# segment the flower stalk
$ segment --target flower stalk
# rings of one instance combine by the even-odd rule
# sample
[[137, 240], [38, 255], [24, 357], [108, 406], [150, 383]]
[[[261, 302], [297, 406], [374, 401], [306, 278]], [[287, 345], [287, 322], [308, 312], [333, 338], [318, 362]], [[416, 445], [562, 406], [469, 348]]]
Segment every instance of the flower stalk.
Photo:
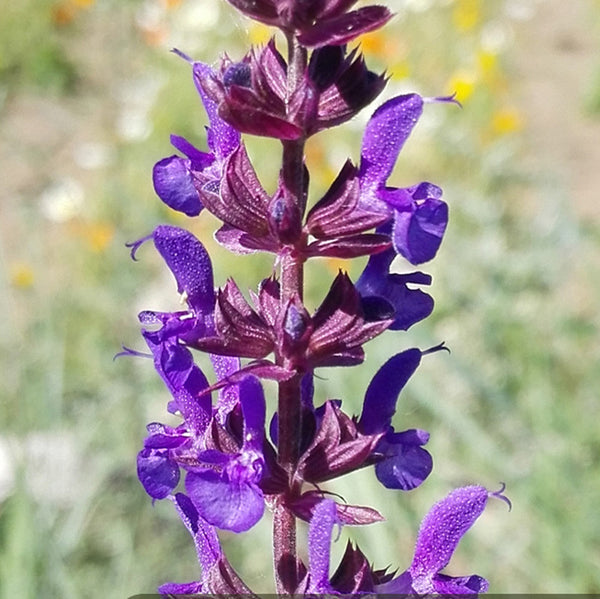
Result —
[[[235, 62], [225, 55], [216, 69], [176, 52], [192, 65], [193, 79], [208, 116], [207, 151], [174, 134], [170, 140], [179, 153], [157, 162], [152, 173], [156, 193], [168, 206], [193, 218], [208, 210], [223, 223], [215, 233], [217, 241], [235, 253], [271, 252], [279, 275], [263, 279], [249, 301], [232, 278], [220, 289], [214, 289], [211, 260], [201, 241], [182, 228], [164, 225], [131, 246], [134, 259], [142, 243], [151, 240], [173, 275], [186, 306], [178, 312], [144, 311], [138, 316], [157, 371], [172, 396], [167, 409], [182, 420], [176, 427], [152, 422], [137, 461], [139, 480], [152, 499], [169, 499], [194, 540], [201, 572], [198, 581], [161, 585], [159, 593], [248, 595], [252, 592], [229, 563], [219, 541], [218, 530], [244, 533], [271, 511], [274, 589], [280, 594], [475, 594], [487, 590], [487, 581], [477, 575], [455, 578], [441, 574], [459, 541], [483, 511], [489, 497], [505, 497], [477, 485], [455, 490], [433, 507], [423, 522], [411, 566], [398, 577], [373, 568], [359, 548], [349, 544], [335, 574], [330, 577], [330, 547], [335, 526], [367, 525], [384, 519], [375, 509], [331, 499], [326, 486], [337, 478], [369, 466], [386, 489], [404, 492], [417, 488], [432, 471], [432, 457], [425, 448], [430, 433], [420, 429], [397, 431], [392, 424], [399, 396], [424, 357], [445, 348], [442, 344], [430, 349], [410, 348], [390, 356], [367, 385], [361, 415], [347, 415], [341, 400], [321, 400], [315, 373], [321, 367], [357, 367], [365, 360], [365, 344], [387, 331], [403, 331], [430, 315], [434, 300], [417, 286], [429, 285], [432, 277], [422, 272], [391, 272], [392, 261], [401, 256], [409, 268], [432, 260], [440, 247], [449, 213], [440, 188], [426, 180], [404, 189], [386, 185], [400, 151], [428, 101], [417, 94], [395, 96], [374, 110], [363, 136], [359, 166], [347, 160], [326, 193], [307, 211], [309, 175], [304, 158], [306, 139], [348, 121], [376, 98], [387, 82], [386, 76], [369, 71], [363, 58], [345, 44], [384, 25], [392, 15], [384, 6], [369, 6], [353, 10], [354, 0], [261, 0], [228, 0], [245, 15], [282, 30], [287, 41], [287, 60], [279, 51], [274, 39]], [[304, 305], [304, 262], [316, 258], [352, 259], [365, 255], [370, 259], [355, 284], [344, 270], [334, 278], [319, 307], [311, 315]], [[278, 188], [272, 196], [266, 192], [245, 149], [242, 134], [267, 136], [281, 140], [282, 157]], [[309, 522], [307, 565], [298, 557], [297, 519]], [[214, 374], [205, 374], [194, 360], [195, 351], [210, 353]], [[279, 386], [276, 399], [265, 396], [261, 379], [275, 380]]]
[[[300, 374], [296, 373], [290, 380], [279, 382], [278, 411], [278, 457], [280, 465], [287, 472], [290, 496], [294, 485], [294, 477], [300, 451], [300, 434], [302, 427], [302, 418], [300, 394]], [[298, 585], [296, 528], [296, 518], [283, 502], [279, 502], [273, 513], [273, 542], [274, 572], [276, 591], [280, 594], [292, 594]], [[304, 170], [304, 136], [296, 140], [283, 141], [282, 172], [284, 192], [287, 204], [296, 209], [291, 211], [298, 221], [304, 213], [307, 193], [307, 183]], [[296, 298], [302, 301], [304, 294], [304, 274], [302, 248], [291, 247], [280, 256], [281, 310], [285, 309], [286, 304]], [[294, 36], [288, 36], [288, 50], [287, 105], [288, 118], [291, 99], [298, 88], [305, 70], [307, 53]], [[283, 368], [290, 368], [293, 356], [283, 354], [275, 358]], [[291, 226], [300, 230], [302, 224], [298, 222]], [[303, 243], [301, 238], [297, 243]]]

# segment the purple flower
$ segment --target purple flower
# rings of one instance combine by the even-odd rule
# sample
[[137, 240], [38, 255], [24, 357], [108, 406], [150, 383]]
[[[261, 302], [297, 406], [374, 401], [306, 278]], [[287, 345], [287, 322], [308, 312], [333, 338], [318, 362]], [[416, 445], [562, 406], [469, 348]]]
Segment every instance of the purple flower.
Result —
[[[208, 116], [210, 125], [207, 129], [207, 141], [210, 152], [200, 151], [181, 136], [171, 135], [171, 144], [183, 154], [185, 158], [175, 155], [160, 160], [153, 168], [153, 182], [156, 193], [168, 206], [189, 216], [197, 216], [204, 207], [204, 197], [218, 189], [227, 157], [240, 145], [240, 133], [220, 118], [215, 104], [205, 93], [199, 82], [213, 71], [206, 65], [196, 61], [193, 65], [194, 80]], [[192, 62], [187, 56], [177, 52], [181, 56]]]
[[448, 564], [460, 540], [483, 512], [490, 496], [495, 496], [511, 504], [502, 493], [504, 487], [498, 492], [492, 493], [480, 486], [468, 486], [456, 489], [432, 507], [422, 522], [417, 539], [412, 563], [406, 571], [396, 578], [377, 587], [377, 592], [384, 594], [429, 594], [452, 595], [485, 593], [488, 588], [488, 581], [477, 575], [453, 577], [440, 573]]
[[412, 289], [407, 285], [431, 285], [431, 276], [422, 272], [416, 272], [405, 274], [389, 273], [391, 264], [396, 254], [393, 248], [371, 256], [356, 284], [356, 288], [361, 296], [363, 307], [367, 320], [379, 320], [392, 317], [394, 322], [389, 326], [389, 330], [406, 330], [414, 324], [429, 316], [433, 310], [434, 302], [431, 296], [418, 289]]
[[142, 333], [152, 353], [155, 367], [172, 395], [169, 412], [181, 414], [184, 420], [183, 424], [175, 428], [156, 423], [148, 426], [149, 435], [137, 459], [138, 476], [147, 493], [154, 499], [162, 499], [168, 496], [178, 484], [180, 475], [179, 466], [175, 454], [189, 451], [202, 436], [211, 418], [211, 408], [210, 395], [203, 393], [208, 386], [208, 381], [200, 369], [195, 365], [190, 351], [179, 340], [195, 336], [204, 336], [213, 328], [214, 294], [211, 262], [203, 246], [193, 235], [176, 227], [162, 225], [156, 228], [152, 235], [132, 244], [132, 256], [146, 239], [152, 238], [156, 248], [165, 260], [176, 280], [178, 290], [188, 303], [189, 310], [172, 313], [163, 313], [146, 311], [140, 314], [140, 321], [145, 324], [161, 324], [158, 330], [143, 329]]
[[203, 594], [217, 594], [225, 596], [239, 596], [254, 597], [249, 589], [234, 571], [224, 554], [214, 527], [208, 524], [201, 518], [189, 497], [182, 493], [168, 497], [173, 503], [181, 519], [193, 538], [201, 571], [201, 576], [200, 580], [184, 583], [167, 583], [160, 586], [158, 592], [169, 597], [176, 596]]
[[[179, 483], [180, 468], [187, 470], [186, 486], [200, 516], [211, 525], [239, 532], [254, 526], [264, 511], [263, 493], [259, 486], [265, 467], [263, 455], [265, 404], [262, 388], [257, 378], [247, 376], [221, 391], [218, 404], [213, 410], [205, 376], [194, 362], [191, 352], [185, 345], [214, 334], [215, 295], [210, 261], [203, 246], [191, 233], [173, 226], [159, 226], [150, 237], [175, 277], [178, 289], [188, 303], [189, 311], [170, 313], [143, 312], [139, 318], [145, 323], [154, 322], [162, 325], [157, 331], [143, 329], [142, 333], [153, 355], [155, 366], [172, 395], [169, 411], [183, 416], [183, 423], [175, 428], [157, 423], [150, 424], [144, 448], [138, 455], [138, 477], [153, 500], [167, 497]], [[240, 370], [239, 358], [212, 356], [217, 376], [225, 380]], [[242, 431], [237, 436], [230, 420], [241, 410]], [[133, 255], [144, 240], [133, 244]]]
[[418, 428], [396, 433], [391, 424], [399, 394], [420, 363], [422, 352], [414, 347], [392, 357], [379, 369], [368, 386], [365, 396], [362, 413], [358, 422], [358, 428], [361, 433], [369, 435], [384, 433], [383, 437], [376, 446], [372, 456], [377, 459], [375, 466], [376, 477], [387, 488], [406, 490], [414, 489], [422, 483], [432, 470], [432, 457], [422, 446], [429, 441], [429, 433]]
[[469, 486], [456, 489], [432, 507], [422, 522], [417, 539], [413, 560], [409, 568], [400, 575], [394, 578], [379, 571], [371, 571], [371, 588], [365, 588], [365, 578], [362, 559], [356, 559], [360, 554], [359, 549], [345, 554], [336, 573], [329, 577], [331, 542], [334, 525], [341, 524], [334, 501], [325, 499], [315, 508], [309, 529], [309, 568], [307, 592], [339, 594], [347, 592], [337, 582], [342, 572], [346, 581], [353, 576], [356, 584], [362, 578], [362, 591], [386, 595], [426, 595], [430, 594], [443, 595], [475, 594], [488, 591], [488, 581], [477, 575], [453, 577], [440, 573], [448, 564], [460, 540], [483, 512], [491, 495], [504, 500], [510, 506], [509, 500], [502, 494], [504, 487], [495, 494], [480, 486]]
[[[206, 378], [193, 361], [190, 350], [172, 338], [153, 343], [153, 333], [143, 332], [153, 354], [156, 368], [174, 397], [168, 410], [183, 417], [183, 422], [175, 428], [158, 423], [149, 424], [143, 451], [138, 454], [138, 476], [148, 494], [154, 499], [162, 499], [170, 495], [180, 481], [180, 467], [187, 471], [186, 488], [202, 518], [212, 525], [237, 532], [248, 529], [259, 520], [264, 509], [263, 493], [259, 486], [265, 467], [263, 453], [265, 408], [262, 388], [255, 377], [245, 377], [234, 388], [228, 387], [221, 392], [217, 406], [212, 409]], [[216, 372], [225, 378], [239, 369], [239, 361], [215, 356], [213, 360]], [[235, 427], [231, 422], [241, 410], [243, 434], [235, 436]]]
[[[385, 488], [409, 491], [420, 485], [432, 471], [432, 457], [425, 448], [430, 433], [420, 429], [396, 431], [392, 424], [399, 396], [424, 355], [444, 348], [443, 344], [425, 351], [413, 347], [389, 358], [367, 386], [360, 418], [345, 413], [340, 399], [328, 399], [315, 408], [313, 379], [315, 368], [359, 365], [365, 358], [364, 344], [388, 329], [405, 330], [431, 314], [434, 300], [419, 287], [431, 284], [431, 277], [423, 272], [392, 273], [392, 263], [398, 254], [415, 266], [435, 257], [446, 229], [449, 212], [440, 188], [428, 181], [397, 189], [388, 183], [400, 152], [429, 101], [455, 102], [453, 97], [426, 99], [415, 93], [395, 97], [381, 105], [366, 124], [358, 167], [348, 159], [323, 196], [306, 213], [310, 175], [304, 160], [309, 137], [350, 120], [383, 90], [388, 77], [369, 70], [359, 50], [346, 47], [361, 34], [382, 27], [393, 15], [384, 5], [354, 7], [358, 0], [227, 0], [247, 16], [276, 27], [288, 50], [281, 53], [275, 36], [264, 46], [251, 48], [238, 62], [224, 54], [215, 70], [174, 50], [192, 66], [194, 82], [208, 117], [207, 149], [201, 150], [179, 135], [170, 136], [177, 153], [155, 163], [152, 176], [156, 193], [171, 209], [196, 217], [204, 208], [222, 223], [214, 235], [218, 242], [235, 253], [271, 252], [275, 257], [271, 272], [249, 296], [230, 278], [220, 290], [214, 287], [212, 265], [206, 249], [194, 235], [178, 227], [163, 225], [131, 245], [133, 259], [140, 246], [150, 238], [174, 277], [183, 307], [173, 312], [143, 311], [138, 316], [155, 368], [171, 394], [167, 410], [180, 419], [178, 424], [151, 423], [136, 462], [139, 480], [152, 500], [169, 499], [194, 540], [201, 572], [197, 581], [161, 585], [162, 595], [254, 596], [232, 568], [220, 546], [217, 529], [241, 534], [260, 522], [267, 505], [273, 512], [273, 564], [278, 595], [474, 594], [487, 590], [487, 581], [477, 575], [454, 577], [442, 574], [463, 535], [482, 513], [490, 496], [505, 497], [475, 486], [455, 490], [431, 509], [421, 525], [411, 565], [400, 575], [373, 568], [359, 548], [349, 542], [336, 571], [330, 575], [331, 546], [335, 525], [366, 525], [384, 519], [371, 507], [334, 502], [320, 485], [370, 465]], [[315, 257], [357, 258], [370, 257], [356, 285], [340, 270], [316, 310], [305, 305], [305, 263]], [[241, 139], [242, 133], [276, 138], [282, 147], [278, 184], [265, 188]], [[279, 383], [269, 439], [265, 432], [266, 406], [262, 377]], [[308, 522], [308, 568], [296, 554], [296, 517]], [[210, 382], [194, 359], [193, 350], [208, 353], [217, 379]]]
[[[266, 469], [263, 453], [265, 409], [264, 395], [258, 379], [249, 375], [236, 384], [238, 401], [224, 417], [222, 405], [211, 409], [210, 395], [204, 392], [208, 384], [198, 367], [190, 362], [187, 377], [182, 376], [182, 365], [188, 362], [189, 349], [175, 342], [170, 341], [152, 347], [157, 368], [173, 395], [169, 410], [183, 416], [184, 420], [177, 428], [158, 423], [148, 425], [148, 436], [144, 443], [144, 448], [138, 455], [138, 476], [147, 493], [154, 499], [163, 499], [171, 494], [180, 481], [180, 467], [187, 471], [186, 488], [198, 513], [203, 520], [216, 527], [239, 532], [249, 529], [260, 519], [264, 510], [264, 499], [260, 484]], [[242, 430], [240, 435], [236, 435], [238, 411], [241, 411]], [[231, 397], [225, 394], [219, 398], [230, 404]], [[164, 365], [161, 360], [168, 351], [169, 357]]]
[[179, 493], [169, 497], [173, 503], [182, 521], [194, 539], [198, 560], [202, 573], [202, 578], [197, 581], [182, 584], [174, 583], [163, 584], [158, 590], [160, 594], [182, 594], [205, 593], [211, 592], [208, 584], [210, 572], [223, 556], [222, 550], [214, 527], [209, 525], [199, 517], [198, 513], [190, 499], [184, 493]]
[[194, 452], [208, 425], [211, 415], [210, 395], [201, 393], [209, 386], [203, 373], [194, 363], [189, 350], [172, 339], [165, 342], [153, 343], [152, 334], [145, 333], [145, 337], [154, 357], [155, 366], [172, 395], [173, 399], [169, 406], [169, 411], [181, 414], [184, 420], [182, 424], [175, 428], [158, 423], [151, 423], [147, 428], [149, 434], [144, 443], [144, 449], [138, 454], [137, 463], [138, 476], [147, 493], [154, 499], [162, 499], [168, 496], [179, 483], [180, 471], [178, 460], [187, 451]]
[[[431, 183], [424, 182], [407, 188], [386, 188], [386, 183], [393, 169], [399, 153], [422, 113], [424, 100], [417, 93], [394, 97], [376, 110], [367, 125], [363, 139], [359, 175], [361, 186], [360, 206], [364, 209], [387, 214], [390, 225], [383, 230], [390, 234], [395, 250], [413, 264], [418, 264], [431, 260], [438, 250], [446, 227], [448, 216], [447, 205], [441, 200], [442, 190]], [[447, 98], [442, 98], [438, 101], [452, 101]]]
[[335, 524], [339, 524], [335, 501], [325, 499], [319, 503], [315, 509], [310, 523], [308, 543], [309, 559], [309, 580], [307, 592], [312, 593], [327, 594], [336, 592], [331, 584], [329, 575], [331, 546], [333, 529]]
[[159, 343], [169, 338], [177, 338], [187, 342], [208, 336], [214, 330], [214, 318], [215, 294], [211, 261], [202, 243], [193, 235], [187, 231], [178, 227], [167, 225], [159, 225], [152, 234], [128, 245], [132, 248], [131, 254], [134, 259], [139, 248], [145, 241], [152, 239], [156, 248], [163, 258], [171, 271], [177, 283], [177, 289], [188, 306], [188, 310], [167, 313], [152, 311], [144, 311], [139, 314], [139, 320], [144, 324], [161, 324], [161, 328], [152, 334], [144, 332], [146, 338], [150, 335], [154, 344]]
[[310, 522], [308, 543], [309, 567], [306, 583], [306, 593], [343, 595], [352, 596], [359, 594], [373, 593], [376, 583], [387, 578], [380, 573], [373, 571], [363, 553], [349, 542], [338, 567], [333, 575], [329, 575], [332, 533], [335, 525], [341, 526], [345, 522], [340, 518], [339, 507], [333, 500], [324, 499], [316, 507]]
[[186, 480], [186, 489], [201, 517], [214, 526], [236, 532], [242, 532], [254, 526], [262, 516], [264, 509], [264, 495], [259, 485], [265, 469], [265, 460], [263, 454], [265, 414], [265, 401], [261, 385], [257, 378], [249, 375], [239, 383], [240, 402], [243, 414], [243, 443], [237, 452], [229, 453], [222, 450], [208, 449], [198, 454], [196, 465], [187, 467], [189, 471]]

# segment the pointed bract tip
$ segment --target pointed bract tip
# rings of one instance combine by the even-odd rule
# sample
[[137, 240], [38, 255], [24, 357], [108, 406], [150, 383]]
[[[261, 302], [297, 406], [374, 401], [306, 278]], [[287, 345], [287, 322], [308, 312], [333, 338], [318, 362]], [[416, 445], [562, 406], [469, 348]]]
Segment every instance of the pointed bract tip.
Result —
[[501, 488], [497, 491], [493, 492], [489, 492], [489, 496], [492, 496], [505, 502], [507, 505], [510, 512], [512, 509], [512, 503], [509, 498], [505, 495], [503, 494], [507, 485], [503, 482], [501, 482]]

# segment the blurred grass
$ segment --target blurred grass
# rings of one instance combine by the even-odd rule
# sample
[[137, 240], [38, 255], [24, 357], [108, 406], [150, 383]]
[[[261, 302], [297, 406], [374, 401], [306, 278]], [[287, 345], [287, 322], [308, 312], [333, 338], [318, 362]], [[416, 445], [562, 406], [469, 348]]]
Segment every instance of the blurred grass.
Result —
[[[0, 92], [3, 127], [0, 149], [6, 183], [0, 193], [0, 255], [3, 315], [0, 433], [0, 597], [118, 598], [153, 590], [160, 581], [192, 579], [197, 576], [192, 544], [168, 504], [151, 505], [135, 478], [135, 459], [148, 421], [162, 418], [168, 396], [148, 361], [123, 358], [112, 362], [122, 343], [143, 350], [135, 320], [141, 308], [167, 309], [177, 303], [173, 282], [151, 249], [143, 248], [135, 265], [122, 244], [145, 234], [163, 220], [192, 228], [212, 251], [217, 284], [234, 275], [241, 287], [252, 287], [271, 270], [270, 258], [232, 257], [211, 241], [215, 223], [208, 214], [189, 222], [163, 208], [151, 190], [152, 163], [171, 152], [167, 136], [174, 132], [202, 145], [205, 119], [186, 65], [165, 50], [172, 44], [209, 63], [224, 49], [240, 57], [249, 41], [264, 41], [265, 29], [250, 25], [221, 2], [34, 0], [12, 4], [0, 22]], [[405, 495], [379, 488], [371, 472], [356, 473], [333, 487], [350, 502], [376, 505], [389, 522], [350, 532], [377, 566], [406, 567], [418, 524], [430, 505], [455, 485], [472, 482], [494, 487], [505, 480], [514, 510], [492, 505], [461, 544], [448, 572], [488, 576], [493, 592], [598, 592], [600, 588], [597, 499], [600, 493], [597, 390], [599, 386], [597, 222], [578, 223], [559, 180], [522, 170], [524, 119], [511, 101], [514, 28], [503, 1], [420, 2], [413, 0], [381, 35], [369, 36], [362, 45], [371, 65], [389, 69], [391, 77], [385, 97], [413, 89], [431, 97], [456, 90], [465, 108], [431, 104], [401, 156], [392, 183], [405, 186], [426, 178], [442, 185], [453, 215], [440, 255], [425, 270], [434, 274], [434, 317], [405, 333], [391, 333], [367, 346], [366, 364], [352, 370], [326, 370], [317, 384], [317, 400], [340, 396], [357, 412], [370, 377], [393, 350], [447, 342], [453, 353], [429, 355], [403, 394], [396, 419], [397, 426], [428, 428], [436, 470], [420, 490]], [[349, 155], [358, 159], [361, 128], [371, 109], [354, 122], [312, 140], [307, 151], [314, 202]], [[267, 518], [258, 528], [225, 545], [256, 589], [270, 588]], [[250, 140], [250, 151], [268, 190], [274, 186], [276, 143]], [[316, 307], [340, 263], [309, 264], [308, 302]], [[361, 263], [349, 266], [356, 277]]]

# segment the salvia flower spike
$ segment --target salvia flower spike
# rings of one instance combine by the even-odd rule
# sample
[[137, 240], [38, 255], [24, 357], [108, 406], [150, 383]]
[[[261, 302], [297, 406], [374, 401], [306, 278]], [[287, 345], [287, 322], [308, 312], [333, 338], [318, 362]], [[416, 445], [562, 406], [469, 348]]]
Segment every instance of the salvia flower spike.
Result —
[[[489, 583], [479, 575], [453, 576], [444, 573], [460, 540], [482, 514], [491, 496], [511, 504], [503, 493], [475, 485], [455, 489], [430, 509], [420, 526], [411, 564], [399, 575], [375, 567], [358, 547], [349, 542], [335, 571], [331, 567], [331, 548], [347, 526], [362, 526], [382, 521], [385, 516], [369, 506], [355, 505], [335, 493], [332, 482], [359, 469], [372, 468], [385, 493], [413, 492], [432, 474], [433, 458], [426, 448], [431, 434], [419, 428], [402, 429], [398, 405], [411, 402], [405, 390], [423, 360], [447, 347], [442, 343], [428, 349], [406, 348], [394, 337], [431, 315], [434, 300], [424, 289], [433, 283], [430, 274], [411, 268], [432, 260], [440, 248], [448, 222], [448, 209], [440, 187], [426, 180], [401, 189], [387, 184], [401, 151], [422, 114], [433, 103], [458, 104], [452, 95], [427, 98], [415, 93], [394, 96], [374, 109], [363, 134], [358, 166], [347, 160], [325, 194], [307, 209], [310, 175], [304, 159], [306, 139], [343, 124], [376, 99], [388, 81], [386, 75], [371, 72], [359, 51], [345, 45], [383, 26], [393, 15], [386, 6], [370, 5], [355, 8], [355, 0], [228, 0], [246, 16], [278, 29], [282, 34], [236, 60], [227, 55], [208, 57], [213, 67], [174, 50], [188, 64], [206, 119], [206, 139], [197, 140], [202, 150], [177, 133], [170, 137], [176, 153], [158, 161], [153, 170], [154, 191], [167, 206], [189, 217], [202, 217], [205, 209], [221, 222], [214, 236], [226, 249], [243, 254], [266, 252], [273, 256], [273, 267], [247, 292], [230, 277], [219, 289], [215, 287], [212, 262], [203, 242], [185, 228], [165, 224], [129, 245], [134, 261], [142, 255], [141, 246], [150, 240], [174, 279], [172, 292], [179, 295], [182, 308], [169, 312], [152, 305], [139, 314], [142, 336], [150, 353], [124, 347], [119, 356], [150, 357], [167, 390], [168, 423], [151, 422], [137, 457], [137, 474], [151, 501], [169, 500], [195, 542], [199, 571], [192, 583], [164, 583], [158, 591], [165, 596], [203, 594], [255, 596], [228, 560], [218, 538], [219, 530], [237, 534], [250, 530], [270, 511], [273, 519], [273, 588], [278, 594], [377, 595], [475, 594], [486, 591]], [[360, 414], [348, 414], [344, 400], [322, 398], [321, 367], [358, 367], [365, 359], [367, 342], [383, 334], [390, 335], [391, 354], [366, 386]], [[321, 288], [320, 304], [312, 311], [304, 302], [304, 263], [315, 258], [332, 257], [348, 260], [368, 256], [364, 270], [355, 282], [344, 269]], [[263, 185], [241, 134], [272, 137], [281, 143], [280, 173], [276, 183]], [[307, 539], [297, 537], [296, 519], [308, 521]], [[405, 273], [396, 271], [397, 256], [410, 265]], [[265, 378], [276, 382], [277, 398], [272, 397], [273, 386], [262, 388]], [[301, 560], [298, 549], [307, 545], [308, 560]], [[208, 353], [209, 360], [198, 361], [200, 352]]]

